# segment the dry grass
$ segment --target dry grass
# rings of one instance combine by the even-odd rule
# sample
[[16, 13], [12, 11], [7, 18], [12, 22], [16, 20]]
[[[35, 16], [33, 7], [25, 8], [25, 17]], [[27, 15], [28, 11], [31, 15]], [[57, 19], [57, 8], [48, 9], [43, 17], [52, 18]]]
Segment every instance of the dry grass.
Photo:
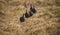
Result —
[[[60, 6], [59, 6], [60, 2], [57, 1], [57, 0], [32, 0], [30, 1], [30, 0], [0, 0], [0, 5], [2, 6], [0, 7], [0, 35], [60, 35], [60, 26], [59, 25], [60, 25]], [[24, 7], [24, 4], [26, 2], [27, 6], [29, 6], [29, 4], [31, 4], [36, 7], [37, 13], [33, 15], [32, 17], [29, 18], [25, 18], [26, 19], [25, 22], [22, 23], [19, 21], [20, 16], [22, 16], [24, 12], [25, 13], [26, 12], [26, 8]], [[57, 1], [58, 3], [55, 2]], [[3, 1], [1, 2], [1, 1]], [[32, 2], [31, 2], [32, 1]]]

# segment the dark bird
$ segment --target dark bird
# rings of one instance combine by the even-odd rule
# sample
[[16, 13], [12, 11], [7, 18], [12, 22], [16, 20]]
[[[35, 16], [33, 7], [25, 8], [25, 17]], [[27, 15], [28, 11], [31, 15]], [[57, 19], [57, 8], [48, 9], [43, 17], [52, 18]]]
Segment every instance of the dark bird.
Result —
[[35, 8], [31, 6], [30, 9], [31, 12], [36, 13], [36, 9]]
[[28, 13], [26, 12], [25, 14], [25, 18], [29, 18], [30, 17]]
[[24, 22], [25, 21], [24, 14], [22, 14], [24, 15], [20, 17], [20, 22]]
[[30, 11], [29, 14], [31, 16], [34, 14]]

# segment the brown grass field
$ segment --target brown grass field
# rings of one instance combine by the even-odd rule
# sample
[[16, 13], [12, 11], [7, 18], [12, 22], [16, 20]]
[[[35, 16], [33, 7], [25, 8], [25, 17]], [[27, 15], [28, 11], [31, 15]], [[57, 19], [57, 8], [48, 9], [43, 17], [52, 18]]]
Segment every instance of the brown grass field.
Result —
[[[0, 0], [0, 35], [60, 35], [60, 0]], [[27, 9], [29, 12], [29, 6], [31, 3], [34, 7], [35, 5], [35, 7], [37, 11], [32, 17], [26, 18], [25, 17], [25, 22], [21, 23], [19, 19], [26, 11]], [[23, 5], [26, 4], [27, 6], [27, 8]]]

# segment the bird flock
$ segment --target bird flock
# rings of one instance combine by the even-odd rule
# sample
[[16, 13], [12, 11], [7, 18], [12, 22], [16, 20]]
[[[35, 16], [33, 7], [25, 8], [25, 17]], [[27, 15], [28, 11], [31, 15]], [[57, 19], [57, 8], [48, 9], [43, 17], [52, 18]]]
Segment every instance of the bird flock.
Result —
[[25, 20], [25, 18], [30, 18], [28, 17], [34, 16], [32, 15], [36, 13], [36, 11], [35, 7], [31, 6], [30, 7], [30, 11], [28, 13], [26, 9], [26, 11], [23, 15], [23, 16], [20, 17], [20, 22], [24, 22]]

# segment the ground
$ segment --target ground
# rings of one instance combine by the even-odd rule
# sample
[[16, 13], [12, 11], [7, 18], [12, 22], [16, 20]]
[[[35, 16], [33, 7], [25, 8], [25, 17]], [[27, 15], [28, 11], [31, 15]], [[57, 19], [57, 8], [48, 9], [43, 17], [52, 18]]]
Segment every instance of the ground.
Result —
[[[0, 0], [0, 35], [60, 35], [60, 0]], [[29, 7], [29, 4], [32, 4], [34, 7], [35, 5], [35, 7], [37, 11], [32, 17], [26, 18], [25, 17], [25, 22], [21, 23], [19, 19], [26, 11], [26, 9], [30, 8]], [[25, 7], [24, 4], [25, 2], [26, 4], [28, 7], [28, 8]]]

